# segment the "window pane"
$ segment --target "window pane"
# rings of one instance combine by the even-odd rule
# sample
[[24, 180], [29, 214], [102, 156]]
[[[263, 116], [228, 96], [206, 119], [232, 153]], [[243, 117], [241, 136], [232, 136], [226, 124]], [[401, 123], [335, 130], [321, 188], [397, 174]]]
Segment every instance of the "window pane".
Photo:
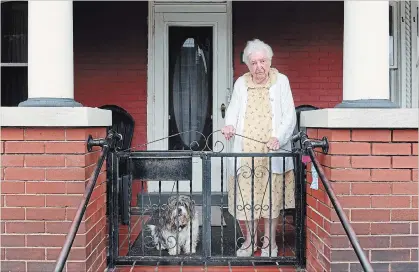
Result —
[[2, 48], [1, 53], [2, 54], [1, 61], [3, 63], [27, 63], [28, 59], [28, 45], [27, 41], [28, 27], [28, 5], [26, 1], [10, 1], [1, 4], [1, 34], [2, 38], [1, 43]]
[[393, 14], [394, 12], [393, 7], [391, 4], [389, 7], [389, 58], [390, 64], [388, 65], [393, 66], [394, 64], [394, 44], [395, 40], [394, 33], [394, 27]]
[[1, 106], [17, 106], [21, 102], [26, 100], [27, 98], [28, 81], [27, 80], [28, 77], [27, 72], [27, 67], [1, 67]]
[[393, 26], [393, 7], [391, 4], [389, 7], [389, 32], [390, 36], [393, 36], [394, 35]]

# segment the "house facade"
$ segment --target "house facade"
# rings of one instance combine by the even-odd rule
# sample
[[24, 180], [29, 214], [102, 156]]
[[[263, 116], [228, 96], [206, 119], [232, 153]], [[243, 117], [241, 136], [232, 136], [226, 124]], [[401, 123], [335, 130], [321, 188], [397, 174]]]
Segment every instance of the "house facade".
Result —
[[[242, 52], [248, 40], [259, 38], [271, 46], [274, 53], [272, 65], [289, 78], [295, 105], [312, 105], [320, 109], [301, 114], [301, 125], [307, 129], [310, 138], [328, 137], [331, 148], [328, 154], [317, 154], [344, 209], [376, 271], [417, 271], [418, 253], [418, 186], [417, 167], [418, 138], [419, 48], [418, 1], [164, 1], [29, 1], [2, 1], [2, 136], [2, 267], [9, 271], [48, 271], [56, 260], [74, 214], [99, 155], [98, 148], [92, 154], [86, 151], [85, 144], [88, 134], [101, 138], [112, 123], [111, 112], [96, 108], [105, 105], [117, 105], [126, 110], [135, 120], [132, 148], [140, 150], [161, 150], [182, 149], [185, 143], [197, 140], [192, 137], [161, 141], [145, 146], [149, 142], [190, 129], [208, 134], [223, 127], [223, 108], [227, 107], [235, 80], [248, 70], [242, 60]], [[306, 215], [306, 271], [357, 271], [359, 264], [323, 187], [313, 191], [308, 185]], [[68, 271], [102, 271], [106, 264], [106, 177], [102, 171], [67, 265]], [[224, 141], [217, 133], [211, 142]], [[312, 180], [308, 164], [308, 183]], [[150, 183], [148, 190], [157, 189]]]

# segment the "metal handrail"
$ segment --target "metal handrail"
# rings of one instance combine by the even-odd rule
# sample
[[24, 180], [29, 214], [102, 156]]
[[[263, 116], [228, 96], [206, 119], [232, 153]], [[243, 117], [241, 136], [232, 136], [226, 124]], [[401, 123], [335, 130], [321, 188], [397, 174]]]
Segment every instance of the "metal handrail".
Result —
[[101, 139], [93, 140], [90, 134], [87, 143], [87, 148], [90, 153], [93, 146], [98, 146], [102, 147], [102, 151], [95, 169], [90, 178], [88, 183], [84, 194], [77, 211], [64, 244], [58, 257], [54, 271], [56, 272], [60, 272], [63, 270], [76, 235], [85, 212], [102, 167], [105, 160], [108, 154], [108, 152], [114, 148], [116, 144], [116, 140], [122, 140], [121, 135], [116, 133], [112, 131], [109, 131], [106, 139]]
[[315, 156], [313, 149], [317, 147], [321, 147], [323, 149], [323, 153], [327, 153], [328, 149], [328, 141], [325, 136], [321, 141], [317, 141], [309, 140], [305, 133], [300, 132], [291, 139], [294, 141], [301, 140], [304, 148], [307, 152], [310, 157], [313, 164], [319, 176], [332, 203], [332, 204], [336, 211], [340, 221], [350, 241], [360, 263], [364, 270], [368, 272], [373, 272], [374, 271], [357, 238], [356, 233], [355, 233], [334, 192], [330, 182], [325, 175], [323, 170]]

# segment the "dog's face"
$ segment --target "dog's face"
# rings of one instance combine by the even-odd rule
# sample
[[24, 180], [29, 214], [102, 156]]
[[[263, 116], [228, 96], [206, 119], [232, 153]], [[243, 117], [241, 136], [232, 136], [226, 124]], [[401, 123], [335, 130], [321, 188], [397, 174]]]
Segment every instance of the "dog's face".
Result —
[[188, 225], [194, 217], [195, 209], [193, 201], [187, 196], [179, 195], [181, 196], [174, 196], [170, 197], [168, 201], [167, 214], [166, 218], [168, 219], [167, 226], [169, 229], [176, 230], [180, 231]]

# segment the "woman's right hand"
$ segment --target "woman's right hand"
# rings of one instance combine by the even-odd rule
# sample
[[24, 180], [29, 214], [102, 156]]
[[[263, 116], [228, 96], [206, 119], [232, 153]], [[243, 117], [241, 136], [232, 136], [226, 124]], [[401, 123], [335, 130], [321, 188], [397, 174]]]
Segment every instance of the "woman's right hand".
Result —
[[229, 140], [234, 136], [235, 132], [235, 128], [231, 125], [226, 125], [228, 126], [224, 126], [221, 130], [221, 132], [224, 136], [226, 140]]

